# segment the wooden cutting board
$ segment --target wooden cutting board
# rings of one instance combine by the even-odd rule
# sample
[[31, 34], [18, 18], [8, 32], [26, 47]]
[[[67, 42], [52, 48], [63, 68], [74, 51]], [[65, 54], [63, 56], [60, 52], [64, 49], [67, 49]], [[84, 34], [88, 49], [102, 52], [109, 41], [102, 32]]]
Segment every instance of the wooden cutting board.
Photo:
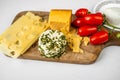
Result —
[[[119, 33], [120, 33], [120, 32], [116, 31], [113, 31], [113, 33], [110, 37], [109, 41], [107, 43], [100, 45], [93, 45], [89, 43], [88, 46], [86, 46], [83, 44], [81, 44], [81, 48], [85, 51], [82, 53], [73, 53], [70, 48], [67, 48], [65, 53], [59, 58], [46, 58], [43, 56], [41, 56], [39, 51], [38, 50], [37, 42], [34, 43], [24, 54], [19, 57], [19, 58], [26, 59], [38, 60], [49, 61], [60, 62], [69, 63], [84, 64], [90, 64], [94, 62], [95, 62], [99, 55], [102, 50], [106, 47], [114, 45], [119, 46], [120, 46], [120, 39], [116, 38], [116, 34]], [[34, 11], [30, 11], [32, 12], [36, 15], [43, 17], [43, 19], [48, 19], [49, 13], [50, 12]], [[20, 17], [26, 13], [28, 11], [23, 11], [16, 15], [15, 20], [14, 18], [13, 22], [15, 21]], [[72, 18], [72, 20], [76, 17], [73, 15]], [[105, 29], [109, 31], [109, 29], [105, 28]]]

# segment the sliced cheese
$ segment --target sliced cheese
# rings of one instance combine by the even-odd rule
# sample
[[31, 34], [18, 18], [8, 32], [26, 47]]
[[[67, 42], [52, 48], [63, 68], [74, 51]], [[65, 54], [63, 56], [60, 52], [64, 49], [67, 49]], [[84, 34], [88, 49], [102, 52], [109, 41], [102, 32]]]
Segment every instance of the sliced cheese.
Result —
[[19, 57], [22, 54], [38, 39], [39, 35], [49, 27], [47, 23], [45, 22], [39, 22], [41, 21], [41, 17], [37, 16], [36, 17], [33, 13], [29, 12], [27, 13], [21, 17], [15, 22], [4, 32], [0, 35], [0, 50], [7, 55], [12, 57], [15, 58]]
[[[82, 48], [81, 47], [82, 42], [85, 46], [87, 46], [90, 40], [89, 37], [82, 37], [78, 35], [77, 34], [77, 29], [76, 29], [72, 27], [71, 26], [70, 32], [69, 32], [65, 34], [67, 38], [68, 44], [68, 45], [72, 50], [74, 52], [78, 52], [83, 53], [84, 52]], [[64, 28], [63, 31], [64, 33]]]
[[74, 52], [78, 52], [83, 53], [83, 51], [80, 47], [82, 40], [83, 37], [80, 37], [80, 36], [76, 34], [76, 29], [75, 28], [71, 28], [70, 33], [69, 31], [66, 35], [68, 43], [68, 45], [72, 50]]
[[72, 50], [74, 52], [78, 52], [83, 53], [83, 51], [80, 47], [80, 46], [82, 42], [82, 37], [78, 36], [80, 35], [71, 34], [73, 33], [68, 33], [67, 37], [68, 45]]
[[80, 46], [82, 39], [83, 38], [78, 35], [76, 35], [75, 37], [74, 35], [73, 42], [73, 52], [82, 52]]
[[61, 30], [62, 27], [63, 29], [64, 27], [65, 31], [69, 32], [71, 23], [71, 18], [72, 10], [58, 10], [55, 9], [51, 10], [49, 17], [49, 20], [48, 21], [50, 25], [50, 28], [54, 30]]
[[68, 45], [72, 50], [73, 48], [73, 38], [74, 36], [72, 34], [68, 33], [67, 37], [66, 35], [67, 39]]
[[84, 37], [83, 40], [85, 46], [87, 46], [90, 41], [89, 37]]

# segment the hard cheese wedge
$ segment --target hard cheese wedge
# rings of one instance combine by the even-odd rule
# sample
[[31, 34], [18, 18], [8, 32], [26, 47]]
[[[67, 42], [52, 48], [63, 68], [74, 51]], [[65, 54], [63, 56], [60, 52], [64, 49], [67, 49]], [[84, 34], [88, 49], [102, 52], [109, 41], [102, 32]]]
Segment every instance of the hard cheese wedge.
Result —
[[38, 16], [36, 16], [30, 12], [27, 13], [21, 17], [9, 27], [6, 31], [1, 34], [3, 35], [0, 35], [0, 50], [7, 55], [12, 57], [15, 58], [19, 57], [22, 54], [37, 40], [40, 34], [48, 28], [48, 24], [46, 22], [42, 21], [41, 22], [42, 18]]
[[60, 30], [62, 29], [60, 28], [63, 28], [67, 31], [69, 32], [71, 23], [71, 18], [72, 10], [62, 10], [58, 9], [60, 10], [52, 9], [54, 10], [51, 10], [49, 17], [49, 21], [50, 27], [51, 29]]

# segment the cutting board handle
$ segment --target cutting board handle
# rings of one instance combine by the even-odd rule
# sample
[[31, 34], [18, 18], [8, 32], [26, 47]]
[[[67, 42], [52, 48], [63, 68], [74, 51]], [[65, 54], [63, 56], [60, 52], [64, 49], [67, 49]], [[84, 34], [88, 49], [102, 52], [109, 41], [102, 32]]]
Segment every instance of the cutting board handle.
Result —
[[110, 35], [109, 41], [106, 43], [105, 42], [105, 47], [112, 46], [120, 46], [120, 38], [117, 38], [117, 34], [120, 33], [119, 30], [118, 32], [114, 32], [111, 34]]

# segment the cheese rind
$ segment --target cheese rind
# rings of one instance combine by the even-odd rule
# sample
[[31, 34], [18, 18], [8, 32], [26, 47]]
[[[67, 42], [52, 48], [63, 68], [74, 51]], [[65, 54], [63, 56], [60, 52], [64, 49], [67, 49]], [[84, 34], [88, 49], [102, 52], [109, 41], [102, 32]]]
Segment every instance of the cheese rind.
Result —
[[50, 25], [50, 28], [54, 30], [61, 30], [61, 28], [65, 28], [66, 31], [69, 32], [71, 23], [72, 10], [64, 10], [60, 9], [62, 10], [52, 9], [54, 10], [51, 10], [49, 17], [49, 21], [48, 21]]
[[0, 35], [0, 50], [7, 55], [12, 57], [15, 58], [19, 57], [22, 54], [37, 40], [40, 34], [48, 28], [49, 27], [45, 25], [49, 25], [48, 24], [44, 22], [40, 22], [41, 17], [37, 16], [36, 17], [33, 13], [29, 12], [27, 13], [21, 17], [9, 27], [6, 31], [1, 34], [3, 35]]

